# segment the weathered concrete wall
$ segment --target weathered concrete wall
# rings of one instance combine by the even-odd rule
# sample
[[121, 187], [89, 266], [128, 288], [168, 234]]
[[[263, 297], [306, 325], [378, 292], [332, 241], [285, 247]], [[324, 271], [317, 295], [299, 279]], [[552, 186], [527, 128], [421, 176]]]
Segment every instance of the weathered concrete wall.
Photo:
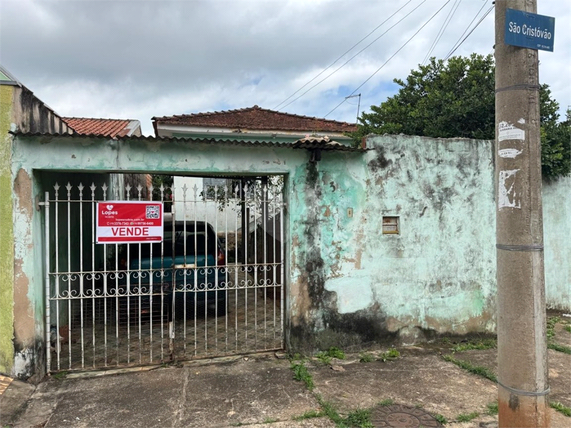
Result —
[[552, 182], [544, 182], [542, 194], [543, 198], [543, 215], [545, 258], [546, 303], [549, 307], [571, 311], [571, 175]]
[[[43, 300], [43, 271], [36, 244], [33, 249], [29, 243], [41, 242], [41, 213], [34, 212], [29, 223], [29, 200], [45, 190], [45, 174], [61, 174], [55, 171], [168, 173], [177, 174], [284, 174], [287, 204], [286, 233], [286, 330], [288, 347], [292, 350], [309, 351], [334, 345], [344, 347], [380, 340], [397, 339], [405, 342], [429, 338], [438, 333], [494, 332], [495, 326], [495, 218], [492, 143], [486, 141], [450, 140], [395, 136], [374, 137], [367, 142], [372, 150], [365, 153], [323, 152], [321, 162], [311, 162], [309, 151], [274, 146], [256, 147], [145, 139], [108, 140], [100, 138], [43, 136], [39, 137], [17, 137], [12, 162], [12, 183], [19, 186], [15, 195], [15, 219], [30, 227], [15, 234], [18, 262], [15, 275], [26, 288], [30, 307], [40, 308]], [[553, 255], [546, 250], [546, 270], [568, 269], [554, 278], [548, 276], [548, 302], [564, 301], [569, 284], [555, 287], [551, 281], [568, 282], [569, 235], [558, 233], [569, 228], [569, 206], [556, 202], [569, 193], [570, 180], [564, 180], [545, 188], [546, 244], [553, 248]], [[400, 217], [400, 235], [381, 234], [383, 215]], [[43, 320], [38, 318], [42, 311], [35, 311], [34, 327], [28, 325], [28, 337], [42, 338]], [[557, 260], [555, 254], [561, 254], [563, 262]]]
[[[27, 191], [27, 178], [20, 176], [14, 181], [11, 177], [11, 159], [13, 139], [9, 131], [48, 133], [71, 133], [70, 129], [55, 112], [48, 107], [29, 90], [16, 82], [1, 82], [0, 87], [0, 247], [0, 372], [9, 373], [14, 370], [14, 349], [18, 352], [20, 342], [16, 341], [16, 346], [12, 343], [15, 336], [15, 324], [20, 321], [24, 324], [33, 323], [33, 316], [26, 296], [28, 285], [25, 278], [21, 278], [17, 272], [19, 261], [16, 253], [21, 249], [18, 245], [33, 245], [29, 242], [17, 243], [14, 239], [14, 224], [19, 224], [30, 219], [29, 206], [31, 202], [26, 200], [25, 205], [13, 206], [14, 201], [12, 196], [17, 187], [22, 193]], [[17, 312], [17, 322], [14, 316]]]
[[13, 346], [12, 342], [13, 334], [13, 281], [14, 277], [13, 262], [14, 258], [13, 247], [14, 241], [12, 211], [12, 183], [10, 167], [12, 140], [9, 133], [11, 124], [12, 108], [13, 86], [0, 85], [0, 357], [0, 373], [10, 373], [13, 362]]
[[[345, 346], [396, 336], [411, 341], [429, 337], [434, 333], [455, 332], [459, 334], [494, 330], [495, 239], [492, 159], [491, 143], [462, 140], [438, 140], [416, 137], [387, 136], [374, 138], [368, 142], [374, 150], [366, 154], [362, 160], [351, 160], [340, 154], [325, 157], [315, 168], [303, 171], [305, 192], [295, 188], [290, 215], [304, 220], [292, 223], [292, 242], [296, 246], [291, 283], [293, 312], [300, 317], [297, 334], [304, 344], [323, 348], [341, 343]], [[399, 216], [401, 233], [397, 235], [382, 235], [382, 215]]]

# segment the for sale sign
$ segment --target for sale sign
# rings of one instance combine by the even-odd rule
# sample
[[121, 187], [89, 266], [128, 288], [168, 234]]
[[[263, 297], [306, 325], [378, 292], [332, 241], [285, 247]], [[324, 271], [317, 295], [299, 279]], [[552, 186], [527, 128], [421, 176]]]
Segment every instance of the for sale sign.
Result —
[[96, 234], [96, 242], [101, 244], [116, 243], [132, 243], [161, 242], [163, 238], [163, 204], [160, 202], [138, 201], [106, 201], [97, 203]]

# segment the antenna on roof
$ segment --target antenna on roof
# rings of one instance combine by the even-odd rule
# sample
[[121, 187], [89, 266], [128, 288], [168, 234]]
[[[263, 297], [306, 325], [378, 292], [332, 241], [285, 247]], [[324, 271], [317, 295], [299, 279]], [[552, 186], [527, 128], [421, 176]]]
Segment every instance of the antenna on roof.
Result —
[[345, 100], [352, 98], [358, 97], [357, 113], [356, 120], [356, 125], [358, 122], [360, 108], [361, 94], [361, 93], [353, 95], [352, 95], [345, 97]]

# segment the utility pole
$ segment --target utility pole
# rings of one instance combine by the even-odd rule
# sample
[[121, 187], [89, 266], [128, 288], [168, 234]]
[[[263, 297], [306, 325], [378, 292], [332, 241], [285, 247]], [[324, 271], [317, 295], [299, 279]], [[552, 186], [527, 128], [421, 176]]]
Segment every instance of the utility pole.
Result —
[[542, 198], [538, 65], [538, 50], [505, 44], [506, 12], [507, 8], [533, 13], [537, 11], [536, 0], [495, 0], [495, 89], [496, 133], [495, 148], [497, 278], [498, 385], [499, 427], [549, 427], [548, 382], [543, 243]]

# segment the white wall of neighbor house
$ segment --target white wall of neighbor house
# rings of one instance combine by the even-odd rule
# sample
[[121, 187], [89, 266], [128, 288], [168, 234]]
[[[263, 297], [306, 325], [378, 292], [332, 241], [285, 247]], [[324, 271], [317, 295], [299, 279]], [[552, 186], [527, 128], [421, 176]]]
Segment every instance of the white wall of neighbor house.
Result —
[[[240, 218], [241, 212], [239, 203], [235, 200], [231, 199], [225, 200], [225, 204], [217, 203], [214, 199], [210, 199], [203, 197], [206, 192], [205, 183], [207, 186], [212, 181], [206, 181], [201, 177], [193, 177], [175, 176], [173, 181], [174, 207], [174, 215], [176, 220], [193, 220], [206, 221], [212, 225], [218, 232], [235, 232], [241, 228], [241, 223]], [[217, 184], [222, 191], [224, 178], [212, 182]]]

